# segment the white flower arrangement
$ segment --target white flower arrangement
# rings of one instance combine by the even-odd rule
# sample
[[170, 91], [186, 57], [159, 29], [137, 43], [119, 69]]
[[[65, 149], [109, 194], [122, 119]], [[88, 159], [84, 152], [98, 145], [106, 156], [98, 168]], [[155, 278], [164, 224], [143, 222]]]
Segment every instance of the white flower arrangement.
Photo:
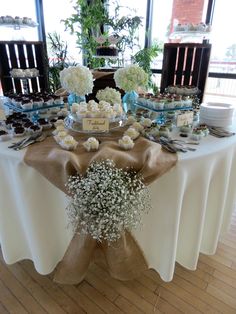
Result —
[[106, 88], [98, 91], [96, 95], [96, 98], [100, 101], [105, 101], [113, 105], [116, 104], [121, 104], [121, 93], [113, 88], [107, 87]]
[[147, 86], [148, 80], [148, 75], [142, 68], [137, 65], [131, 65], [124, 68], [121, 68], [116, 71], [114, 75], [114, 79], [117, 87], [118, 87], [122, 89], [127, 92], [136, 91], [140, 88], [144, 88]]
[[87, 67], [83, 66], [75, 66], [63, 69], [60, 73], [60, 79], [62, 87], [66, 89], [68, 92], [73, 93], [80, 96], [83, 96], [92, 92], [93, 86], [93, 76], [91, 72]]
[[91, 237], [99, 241], [105, 240], [112, 242], [120, 238], [122, 232], [127, 229], [137, 228], [141, 222], [142, 214], [148, 212], [151, 207], [149, 191], [142, 181], [140, 176], [131, 171], [126, 171], [116, 167], [112, 160], [106, 160], [92, 163], [84, 176], [78, 175], [69, 177], [67, 184], [68, 191], [71, 198], [70, 204], [68, 205], [67, 210], [69, 221], [77, 232], [84, 234], [90, 234]]

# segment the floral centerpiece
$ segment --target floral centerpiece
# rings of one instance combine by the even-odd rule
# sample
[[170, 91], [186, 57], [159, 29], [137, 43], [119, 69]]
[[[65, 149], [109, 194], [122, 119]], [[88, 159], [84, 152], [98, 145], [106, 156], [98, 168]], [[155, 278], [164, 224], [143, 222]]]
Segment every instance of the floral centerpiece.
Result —
[[114, 75], [114, 79], [117, 87], [123, 89], [126, 93], [123, 98], [123, 103], [127, 105], [126, 106], [125, 111], [129, 110], [129, 108], [132, 112], [134, 109], [134, 104], [137, 100], [138, 96], [137, 92], [139, 88], [141, 88], [145, 89], [148, 83], [148, 75], [142, 68], [137, 65], [129, 65], [129, 66], [117, 70]]
[[130, 65], [126, 67], [118, 69], [115, 73], [114, 75], [114, 79], [117, 87], [121, 88], [122, 89], [127, 92], [137, 91], [140, 87], [144, 88], [145, 89], [147, 85], [148, 81], [148, 76], [146, 72], [140, 67], [137, 65]]
[[116, 104], [121, 104], [121, 93], [113, 88], [107, 87], [106, 88], [97, 92], [96, 97], [99, 101], [105, 101], [113, 105]]
[[117, 168], [112, 160], [107, 159], [99, 162], [92, 162], [84, 176], [78, 175], [69, 177], [67, 185], [68, 190], [71, 200], [67, 208], [69, 220], [79, 233], [88, 234], [93, 238], [99, 241], [106, 240], [109, 242], [115, 241], [121, 237], [122, 232], [126, 229], [136, 228], [141, 222], [142, 213], [147, 212], [150, 208], [150, 197], [147, 188], [142, 181], [139, 175], [134, 172], [124, 170]]
[[62, 87], [64, 88], [70, 93], [81, 97], [76, 101], [76, 97], [71, 101], [73, 102], [79, 102], [85, 99], [84, 96], [92, 92], [94, 84], [93, 83], [93, 76], [91, 72], [87, 67], [83, 66], [75, 66], [63, 69], [60, 73], [60, 79]]

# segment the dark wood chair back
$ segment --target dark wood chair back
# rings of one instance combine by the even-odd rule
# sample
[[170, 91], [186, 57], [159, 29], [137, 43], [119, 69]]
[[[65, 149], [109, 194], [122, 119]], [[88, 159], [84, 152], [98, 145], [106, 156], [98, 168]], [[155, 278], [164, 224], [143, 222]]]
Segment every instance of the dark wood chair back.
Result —
[[[48, 90], [48, 61], [47, 57], [46, 48], [43, 42], [17, 41], [0, 41], [0, 76], [3, 93], [4, 95], [9, 92], [20, 93], [24, 93], [24, 88], [25, 82], [28, 86], [29, 92], [39, 92]], [[37, 68], [39, 71], [39, 76], [35, 78], [30, 78], [24, 81], [24, 85], [21, 79], [12, 78], [10, 75], [10, 71], [14, 68], [26, 69], [29, 68]]]
[[164, 92], [166, 88], [170, 85], [192, 85], [198, 87], [200, 91], [199, 98], [201, 103], [203, 98], [208, 71], [211, 49], [211, 44], [185, 43], [166, 43], [164, 46], [164, 51], [162, 72], [160, 92]]

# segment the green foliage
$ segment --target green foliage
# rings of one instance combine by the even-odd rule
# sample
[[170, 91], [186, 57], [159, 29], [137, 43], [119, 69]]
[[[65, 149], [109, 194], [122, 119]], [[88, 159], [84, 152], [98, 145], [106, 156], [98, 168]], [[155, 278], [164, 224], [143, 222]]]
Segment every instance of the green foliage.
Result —
[[151, 64], [154, 58], [156, 58], [161, 51], [162, 53], [163, 47], [164, 46], [156, 42], [154, 42], [151, 47], [145, 48], [137, 52], [133, 57], [133, 62], [143, 68], [146, 73], [148, 74], [148, 86], [153, 89], [153, 90], [156, 94], [157, 90], [157, 86], [153, 83], [152, 78]]
[[58, 33], [54, 32], [52, 33], [48, 33], [47, 41], [49, 50], [49, 55], [51, 56], [49, 59], [49, 87], [52, 92], [54, 92], [59, 88], [61, 87], [60, 78], [60, 71], [72, 65], [76, 65], [75, 63], [71, 63], [68, 57], [68, 49], [67, 42], [63, 41]]
[[[98, 37], [102, 34], [111, 34], [120, 39], [117, 45], [119, 52], [124, 52], [124, 50], [128, 48], [132, 50], [136, 44], [138, 38], [137, 35], [137, 31], [142, 22], [141, 17], [128, 14], [125, 16], [119, 17], [119, 12], [121, 7], [116, 0], [111, 1], [114, 6], [113, 16], [109, 12], [109, 4], [101, 0], [93, 0], [89, 1], [85, 0], [76, 0], [74, 6], [75, 13], [63, 21], [66, 28], [70, 30], [71, 33], [76, 35], [77, 39], [77, 44], [83, 53], [89, 67], [94, 68], [104, 65], [104, 60], [94, 58], [96, 51], [98, 45], [94, 37]], [[127, 12], [129, 12], [130, 8], [127, 8]]]

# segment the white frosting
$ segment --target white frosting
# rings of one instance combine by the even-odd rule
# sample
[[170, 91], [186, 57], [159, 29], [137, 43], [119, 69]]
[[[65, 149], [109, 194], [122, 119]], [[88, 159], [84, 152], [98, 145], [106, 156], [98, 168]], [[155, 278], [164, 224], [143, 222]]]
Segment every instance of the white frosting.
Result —
[[152, 123], [151, 119], [147, 118], [144, 118], [141, 123], [143, 123], [141, 124], [145, 127], [150, 127]]
[[124, 149], [127, 150], [129, 150], [133, 148], [134, 147], [134, 143], [130, 136], [126, 135], [124, 135], [121, 140], [120, 138], [118, 141], [119, 146]]
[[131, 125], [136, 122], [136, 120], [134, 116], [130, 115], [129, 117], [128, 115], [128, 118], [126, 122], [127, 125]]
[[144, 127], [138, 122], [134, 122], [132, 125], [132, 129], [133, 128], [135, 129], [139, 132], [143, 131]]
[[87, 141], [83, 143], [83, 145], [88, 152], [91, 151], [93, 151], [98, 150], [99, 146], [99, 142], [96, 138], [92, 137], [89, 137]]
[[131, 127], [130, 128], [126, 130], [124, 134], [128, 136], [133, 140], [135, 140], [137, 137], [138, 139], [139, 133], [135, 128]]
[[69, 150], [73, 150], [77, 147], [78, 143], [73, 137], [73, 136], [68, 135], [64, 137], [57, 143], [64, 149]]

